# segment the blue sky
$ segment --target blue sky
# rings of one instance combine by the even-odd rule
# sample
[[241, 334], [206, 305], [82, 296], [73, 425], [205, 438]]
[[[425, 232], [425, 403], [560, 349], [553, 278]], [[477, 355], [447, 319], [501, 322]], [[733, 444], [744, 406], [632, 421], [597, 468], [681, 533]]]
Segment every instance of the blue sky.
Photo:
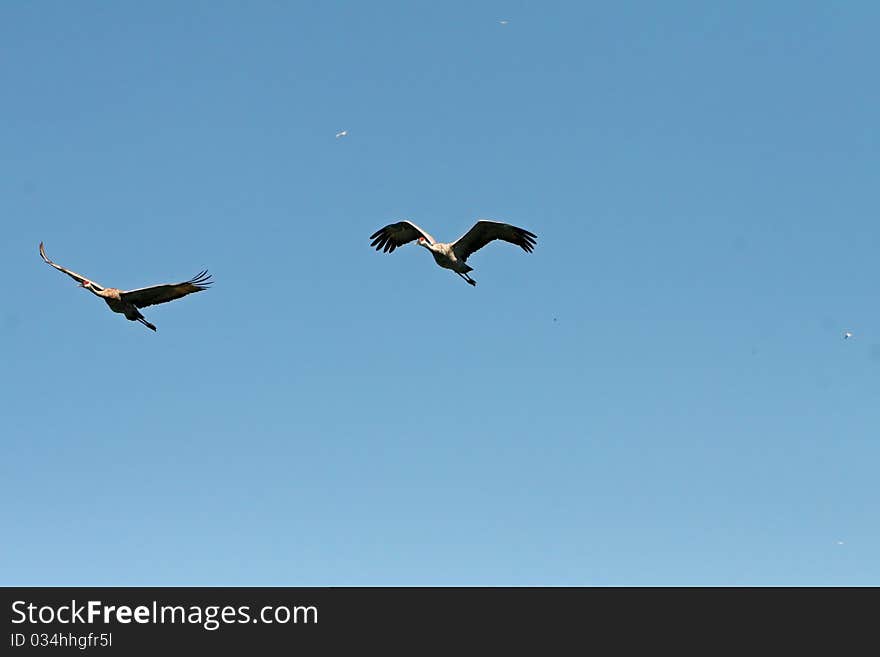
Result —
[[[871, 2], [375, 2], [78, 2], [4, 2], [0, 8], [0, 209], [5, 290], [0, 408], [2, 418], [0, 583], [13, 585], [880, 585], [878, 505], [880, 337], [877, 285], [880, 91], [876, 83], [880, 6]], [[480, 216], [507, 221], [539, 235], [534, 254], [497, 242], [472, 256], [474, 289], [413, 245], [386, 256], [370, 249], [368, 235], [387, 223], [409, 217], [442, 240], [454, 241]], [[158, 333], [123, 319], [39, 259], [41, 239], [53, 259], [108, 286], [126, 288], [182, 280], [207, 267], [217, 280], [212, 290], [144, 311]]]

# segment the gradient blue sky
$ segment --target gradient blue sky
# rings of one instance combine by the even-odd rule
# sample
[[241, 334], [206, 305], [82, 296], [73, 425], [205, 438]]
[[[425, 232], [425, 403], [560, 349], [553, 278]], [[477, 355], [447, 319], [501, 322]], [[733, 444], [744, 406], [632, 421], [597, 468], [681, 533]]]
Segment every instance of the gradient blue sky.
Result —
[[[20, 585], [746, 585], [880, 584], [878, 219], [880, 7], [876, 2], [55, 2], [0, 3], [0, 254], [6, 286], [2, 311], [0, 583]], [[472, 256], [477, 288], [468, 286], [414, 245], [386, 256], [370, 250], [368, 235], [391, 221], [409, 217], [443, 240], [457, 239], [479, 216], [508, 221], [538, 233], [534, 254], [498, 242]], [[42, 239], [51, 258], [108, 286], [127, 288], [180, 280], [208, 267], [217, 280], [213, 290], [144, 311], [159, 333], [123, 319], [38, 258]]]

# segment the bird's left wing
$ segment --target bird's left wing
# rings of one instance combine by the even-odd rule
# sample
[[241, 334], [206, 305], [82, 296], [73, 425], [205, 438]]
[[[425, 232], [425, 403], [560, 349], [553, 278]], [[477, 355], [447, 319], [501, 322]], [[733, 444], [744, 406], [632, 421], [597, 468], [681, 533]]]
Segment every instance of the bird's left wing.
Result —
[[82, 284], [87, 282], [91, 283], [92, 287], [99, 291], [103, 290], [104, 288], [96, 283], [91, 279], [89, 279], [71, 270], [65, 268], [48, 259], [44, 247], [43, 242], [41, 242], [39, 246], [39, 252], [42, 258], [46, 263], [69, 276], [78, 282]]
[[371, 246], [375, 247], [377, 251], [392, 252], [398, 247], [422, 237], [432, 244], [436, 243], [434, 239], [429, 233], [412, 222], [405, 220], [385, 226], [369, 236], [372, 241]]
[[195, 292], [205, 290], [212, 283], [210, 274], [205, 270], [190, 280], [178, 283], [159, 285], [127, 291], [120, 293], [123, 299], [132, 303], [137, 307], [141, 308], [174, 300]]
[[486, 220], [480, 220], [464, 235], [451, 245], [457, 258], [465, 260], [473, 253], [493, 240], [500, 239], [517, 245], [527, 252], [532, 252], [535, 245], [536, 235], [524, 229], [513, 226], [509, 224]]

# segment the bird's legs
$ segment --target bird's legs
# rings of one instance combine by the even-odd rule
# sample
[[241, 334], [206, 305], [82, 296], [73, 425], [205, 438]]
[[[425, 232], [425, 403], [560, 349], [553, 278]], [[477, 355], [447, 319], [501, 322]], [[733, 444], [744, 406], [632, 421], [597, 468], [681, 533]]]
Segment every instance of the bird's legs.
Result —
[[456, 272], [456, 273], [472, 286], [476, 286], [476, 281], [473, 280], [469, 275]]

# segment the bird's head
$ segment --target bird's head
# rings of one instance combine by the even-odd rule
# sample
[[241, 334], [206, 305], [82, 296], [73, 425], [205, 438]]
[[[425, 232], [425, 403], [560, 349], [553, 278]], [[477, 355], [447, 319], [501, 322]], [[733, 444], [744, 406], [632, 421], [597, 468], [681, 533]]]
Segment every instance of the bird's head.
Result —
[[87, 280], [83, 280], [78, 286], [87, 289], [91, 289], [92, 282], [91, 284], [91, 282]]
[[424, 247], [429, 248], [429, 245], [427, 240], [422, 236], [421, 235], [418, 239], [418, 243], [419, 245]]

